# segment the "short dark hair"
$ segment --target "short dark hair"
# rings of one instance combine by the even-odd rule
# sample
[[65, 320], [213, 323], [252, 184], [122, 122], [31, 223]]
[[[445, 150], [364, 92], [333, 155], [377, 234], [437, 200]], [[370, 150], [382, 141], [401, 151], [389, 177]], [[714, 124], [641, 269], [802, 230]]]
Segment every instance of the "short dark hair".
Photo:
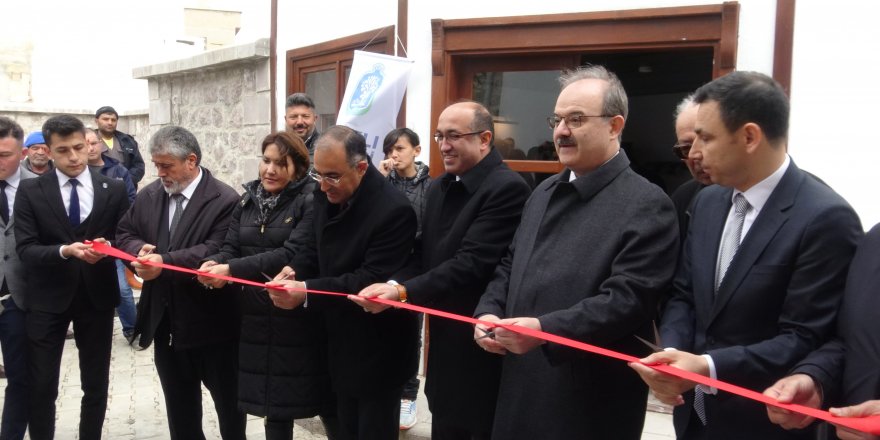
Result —
[[304, 93], [299, 92], [291, 95], [287, 97], [286, 102], [286, 108], [297, 106], [305, 106], [311, 109], [316, 109], [315, 105], [313, 101], [309, 96]]
[[102, 114], [108, 114], [106, 113], [113, 114], [118, 120], [118, 114], [114, 108], [110, 106], [101, 106], [95, 113], [95, 119], [99, 118]]
[[269, 134], [263, 139], [261, 150], [263, 153], [269, 145], [275, 144], [279, 151], [279, 153], [282, 157], [287, 156], [291, 158], [295, 167], [295, 173], [294, 180], [298, 180], [304, 177], [308, 171], [310, 163], [308, 151], [302, 139], [298, 136], [285, 131], [278, 132]]
[[11, 137], [15, 138], [19, 144], [22, 144], [24, 139], [24, 132], [21, 126], [17, 122], [10, 118], [2, 116], [0, 116], [0, 139]]
[[735, 131], [747, 123], [754, 123], [759, 126], [769, 141], [773, 142], [786, 139], [788, 134], [790, 106], [788, 97], [780, 85], [767, 75], [756, 72], [737, 71], [716, 79], [702, 86], [695, 92], [694, 101], [699, 104], [710, 101], [717, 102], [721, 120], [730, 132]]
[[389, 132], [384, 139], [383, 144], [383, 154], [388, 155], [391, 151], [395, 143], [402, 137], [406, 137], [410, 144], [414, 147], [420, 145], [420, 141], [418, 135], [412, 130], [408, 128], [398, 128]]
[[187, 156], [192, 153], [196, 155], [196, 165], [199, 164], [202, 156], [199, 144], [195, 136], [189, 131], [182, 127], [172, 125], [163, 127], [153, 135], [150, 141], [149, 150], [151, 155], [160, 154], [168, 154], [180, 160], [186, 160]]
[[315, 149], [320, 149], [327, 148], [328, 142], [332, 140], [343, 144], [345, 148], [347, 162], [351, 167], [355, 167], [358, 162], [362, 160], [368, 160], [366, 149], [366, 140], [360, 133], [346, 126], [340, 125], [333, 125], [316, 140]]
[[51, 137], [53, 134], [65, 137], [77, 132], [84, 134], [86, 129], [82, 121], [71, 115], [58, 115], [49, 118], [42, 126], [42, 133], [47, 146], [51, 147]]

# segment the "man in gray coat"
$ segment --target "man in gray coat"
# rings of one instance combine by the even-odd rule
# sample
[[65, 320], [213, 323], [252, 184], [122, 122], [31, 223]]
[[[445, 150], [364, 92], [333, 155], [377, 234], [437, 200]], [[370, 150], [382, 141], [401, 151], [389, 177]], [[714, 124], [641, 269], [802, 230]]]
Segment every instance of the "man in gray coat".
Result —
[[[672, 280], [679, 239], [673, 204], [661, 190], [631, 170], [626, 153], [620, 149], [620, 137], [627, 115], [627, 96], [617, 76], [600, 66], [587, 66], [561, 76], [562, 89], [549, 122], [560, 161], [567, 169], [543, 181], [533, 192], [524, 209], [521, 222], [506, 257], [502, 259], [473, 316], [486, 321], [520, 325], [635, 355], [647, 351], [633, 335], [649, 338], [656, 302]], [[640, 439], [648, 389], [621, 361], [599, 357], [496, 327], [491, 335], [485, 325], [477, 325], [473, 337], [483, 349], [504, 356], [493, 434], [494, 439], [572, 438], [585, 439]]]
[[37, 177], [29, 171], [21, 160], [22, 154], [23, 130], [15, 121], [5, 117], [0, 117], [0, 231], [0, 255], [2, 259], [0, 265], [0, 334], [0, 340], [7, 379], [7, 384], [0, 428], [0, 439], [20, 439], [24, 437], [28, 422], [27, 337], [25, 331], [25, 287], [24, 270], [16, 250], [13, 219], [13, 209], [16, 192], [21, 180]]

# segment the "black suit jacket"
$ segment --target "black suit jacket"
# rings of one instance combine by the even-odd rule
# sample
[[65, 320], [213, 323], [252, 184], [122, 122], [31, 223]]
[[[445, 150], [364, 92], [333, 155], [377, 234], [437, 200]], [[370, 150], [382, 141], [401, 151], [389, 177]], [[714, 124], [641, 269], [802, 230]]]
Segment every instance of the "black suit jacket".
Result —
[[[471, 316], [497, 264], [505, 254], [520, 220], [523, 206], [531, 191], [521, 176], [507, 167], [497, 151], [493, 150], [457, 182], [454, 175], [444, 174], [429, 188], [421, 236], [416, 252], [406, 270], [395, 276], [395, 280], [404, 284], [413, 303], [467, 316]], [[434, 418], [476, 432], [491, 432], [501, 366], [500, 358], [481, 349], [473, 341], [473, 327], [445, 319], [433, 319], [430, 324], [429, 340], [428, 375], [425, 390]]]
[[[698, 194], [680, 265], [674, 283], [673, 295], [664, 311], [661, 333], [662, 344], [698, 354], [708, 353], [715, 363], [718, 379], [759, 391], [764, 390], [787, 373], [795, 363], [826, 340], [832, 330], [850, 261], [862, 231], [858, 217], [849, 205], [829, 187], [800, 169], [792, 162], [744, 238], [716, 295], [714, 289], [717, 256], [722, 233], [731, 204], [732, 189], [718, 186], [707, 187]], [[723, 392], [706, 400], [708, 438], [794, 438], [811, 435], [804, 432], [787, 432], [769, 422], [764, 406]], [[680, 439], [691, 421], [692, 392], [686, 394], [686, 403], [675, 409], [674, 422]]]
[[824, 394], [823, 407], [834, 406], [848, 406], [880, 398], [880, 309], [877, 305], [877, 287], [880, 283], [880, 224], [872, 228], [861, 242], [850, 267], [842, 304], [838, 317], [837, 336], [798, 364], [792, 372], [809, 374], [821, 384]]
[[129, 206], [126, 189], [122, 181], [107, 178], [94, 171], [88, 170], [94, 189], [93, 207], [88, 218], [75, 229], [70, 225], [66, 207], [63, 202], [56, 172], [52, 171], [33, 179], [21, 180], [14, 206], [16, 247], [21, 260], [27, 271], [27, 302], [29, 309], [53, 313], [61, 313], [69, 307], [78, 289], [83, 288], [95, 308], [101, 310], [111, 309], [119, 304], [119, 294], [115, 263], [112, 258], [104, 258], [93, 264], [74, 258], [65, 259], [60, 256], [59, 249], [61, 245], [98, 238], [104, 238], [113, 242], [116, 236], [117, 223]]
[[[314, 200], [313, 234], [308, 245], [294, 257], [292, 264], [298, 279], [305, 279], [308, 289], [356, 294], [370, 284], [386, 281], [404, 265], [412, 249], [417, 226], [416, 216], [408, 200], [373, 167], [369, 166], [358, 188], [345, 209], [340, 212], [339, 205], [330, 203], [323, 192], [316, 190]], [[405, 310], [391, 309], [379, 314], [364, 313], [361, 307], [344, 298], [309, 295], [309, 309], [326, 313], [329, 342], [329, 365], [334, 388], [339, 392], [350, 396], [369, 397], [375, 392], [401, 387], [414, 373], [418, 362], [417, 338], [419, 333], [415, 314]]]
[[[202, 168], [203, 176], [184, 211], [174, 235], [167, 239], [168, 245], [162, 248], [162, 233], [167, 236], [169, 198], [159, 178], [140, 191], [132, 207], [119, 223], [118, 248], [135, 256], [145, 243], [159, 246], [155, 252], [161, 254], [164, 263], [194, 269], [208, 256], [218, 252], [225, 237], [234, 207], [239, 202], [239, 196], [231, 187], [213, 177], [207, 169]], [[234, 341], [238, 339], [238, 314], [233, 288], [206, 290], [192, 275], [164, 269], [158, 278], [144, 282], [139, 303], [135, 333], [140, 335], [140, 346], [145, 347], [150, 345], [160, 322], [167, 310], [175, 349], [184, 349]]]

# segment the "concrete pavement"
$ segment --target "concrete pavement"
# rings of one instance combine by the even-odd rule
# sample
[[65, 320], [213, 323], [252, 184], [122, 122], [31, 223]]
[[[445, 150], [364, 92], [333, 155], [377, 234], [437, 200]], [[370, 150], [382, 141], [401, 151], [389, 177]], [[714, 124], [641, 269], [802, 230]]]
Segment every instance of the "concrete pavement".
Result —
[[[153, 362], [153, 349], [137, 351], [128, 346], [121, 333], [121, 327], [116, 320], [111, 365], [108, 408], [102, 438], [110, 440], [164, 440], [170, 438], [167, 427], [164, 398]], [[60, 387], [57, 406], [56, 440], [73, 440], [77, 438], [77, 428], [81, 393], [77, 351], [73, 340], [68, 340], [65, 345], [60, 376]], [[648, 411], [642, 440], [668, 440], [674, 438], [670, 415], [658, 412]], [[418, 424], [410, 430], [400, 434], [400, 439], [429, 439], [431, 418], [424, 395], [420, 394], [418, 402]], [[208, 439], [220, 439], [217, 421], [210, 395], [203, 388], [203, 405], [205, 433]], [[295, 440], [325, 439], [320, 422], [316, 419], [296, 421]], [[249, 415], [247, 433], [249, 439], [264, 439], [262, 419]], [[0, 392], [0, 402], [4, 396]]]

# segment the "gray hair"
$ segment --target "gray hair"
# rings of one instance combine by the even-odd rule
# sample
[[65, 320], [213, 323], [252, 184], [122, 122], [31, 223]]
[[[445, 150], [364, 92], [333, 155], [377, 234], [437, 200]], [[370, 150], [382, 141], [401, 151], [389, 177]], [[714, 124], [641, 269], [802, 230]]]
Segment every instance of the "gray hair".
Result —
[[677, 121], [678, 117], [687, 109], [693, 105], [697, 105], [694, 100], [695, 94], [691, 93], [684, 98], [676, 107], [675, 112], [674, 110], [673, 120]]
[[182, 127], [176, 126], [165, 126], [153, 135], [150, 141], [149, 151], [151, 155], [162, 154], [168, 154], [180, 160], [185, 160], [191, 154], [196, 154], [196, 166], [200, 163], [202, 155], [198, 141], [191, 132]]
[[608, 83], [603, 102], [602, 114], [610, 116], [621, 115], [625, 120], [628, 115], [628, 99], [623, 86], [618, 77], [612, 72], [600, 65], [585, 65], [572, 70], [564, 71], [559, 79], [562, 90], [575, 82], [585, 79], [597, 79], [602, 80]]
[[366, 141], [363, 135], [356, 131], [346, 126], [340, 125], [332, 126], [317, 139], [315, 146], [315, 150], [323, 150], [331, 148], [333, 141], [343, 144], [345, 150], [347, 162], [350, 167], [354, 168], [360, 160], [369, 160], [366, 151]]

